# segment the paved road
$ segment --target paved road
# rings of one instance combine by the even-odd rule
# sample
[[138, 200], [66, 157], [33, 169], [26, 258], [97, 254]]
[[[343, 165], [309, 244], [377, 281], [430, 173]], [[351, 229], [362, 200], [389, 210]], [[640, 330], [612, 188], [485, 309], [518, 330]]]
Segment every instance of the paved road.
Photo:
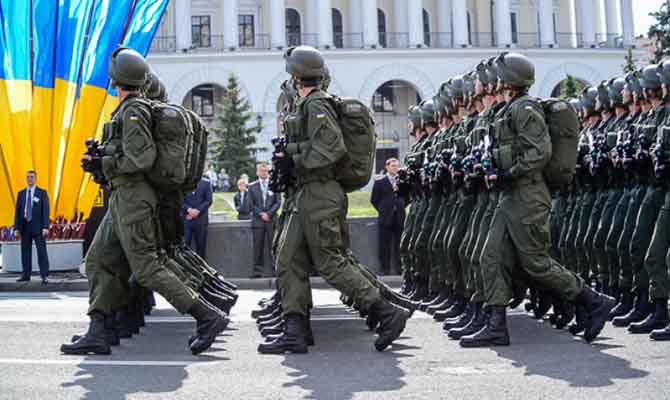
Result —
[[513, 346], [494, 349], [461, 349], [441, 333], [438, 325], [419, 313], [410, 322], [403, 336], [390, 351], [379, 353], [372, 348], [373, 335], [366, 331], [363, 321], [340, 306], [337, 293], [330, 290], [314, 290], [314, 301], [318, 306], [313, 323], [317, 344], [308, 355], [260, 356], [255, 351], [260, 338], [248, 312], [268, 291], [242, 291], [239, 305], [232, 316], [234, 323], [207, 354], [193, 357], [184, 342], [193, 329], [193, 321], [174, 313], [162, 299], [143, 334], [116, 347], [111, 357], [68, 357], [58, 354], [59, 345], [71, 335], [85, 330], [86, 293], [0, 293], [0, 399], [283, 399], [590, 399], [670, 399], [670, 343], [653, 343], [645, 336], [632, 336], [609, 326], [596, 344], [590, 345], [517, 312], [510, 315]]

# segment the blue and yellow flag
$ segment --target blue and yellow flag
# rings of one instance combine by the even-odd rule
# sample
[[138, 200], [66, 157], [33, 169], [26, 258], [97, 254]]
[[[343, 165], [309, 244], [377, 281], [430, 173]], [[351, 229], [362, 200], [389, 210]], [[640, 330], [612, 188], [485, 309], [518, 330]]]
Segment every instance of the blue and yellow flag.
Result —
[[110, 54], [120, 45], [130, 47], [146, 55], [169, 0], [0, 0], [0, 205], [0, 226], [13, 224], [13, 209], [16, 194], [25, 184], [25, 171], [35, 169], [38, 175], [38, 184], [48, 190], [52, 204], [52, 218], [59, 216], [71, 219], [79, 212], [89, 213], [98, 189], [81, 170], [79, 165], [86, 137], [101, 137], [102, 126], [118, 103], [117, 95], [110, 87], [107, 73]]

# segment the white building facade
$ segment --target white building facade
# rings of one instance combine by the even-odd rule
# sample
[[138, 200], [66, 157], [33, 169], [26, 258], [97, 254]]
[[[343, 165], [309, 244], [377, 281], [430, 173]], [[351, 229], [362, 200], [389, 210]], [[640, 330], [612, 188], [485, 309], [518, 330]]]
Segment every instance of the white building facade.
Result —
[[[626, 48], [634, 46], [632, 0], [171, 0], [151, 49], [149, 61], [166, 84], [171, 101], [184, 104], [212, 123], [217, 111], [217, 105], [231, 73], [237, 76], [242, 92], [265, 127], [257, 140], [269, 150], [270, 139], [277, 135], [277, 112], [281, 103], [280, 83], [288, 77], [284, 70], [282, 50], [289, 46], [303, 44], [322, 49], [333, 78], [331, 91], [339, 95], [357, 97], [373, 108], [378, 126], [379, 144], [378, 159], [403, 155], [410, 145], [406, 130], [407, 108], [422, 99], [433, 97], [443, 80], [471, 69], [481, 60], [507, 49], [524, 53], [536, 63], [536, 83], [530, 94], [546, 97], [556, 93], [568, 73], [586, 84], [595, 84], [604, 79], [621, 75]], [[269, 159], [268, 151], [259, 158]]]

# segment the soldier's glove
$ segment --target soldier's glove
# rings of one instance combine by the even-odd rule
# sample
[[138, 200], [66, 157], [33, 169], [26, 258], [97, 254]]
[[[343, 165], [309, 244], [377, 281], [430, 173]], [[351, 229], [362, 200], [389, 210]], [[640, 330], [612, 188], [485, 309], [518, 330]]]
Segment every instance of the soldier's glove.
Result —
[[90, 159], [83, 158], [81, 161], [81, 166], [84, 171], [89, 173], [93, 173], [98, 171], [102, 171], [102, 157], [97, 155], [89, 155]]
[[490, 186], [494, 184], [498, 187], [503, 189], [510, 188], [512, 185], [514, 180], [510, 172], [506, 170], [502, 170], [498, 169], [495, 173], [488, 176], [487, 180]]

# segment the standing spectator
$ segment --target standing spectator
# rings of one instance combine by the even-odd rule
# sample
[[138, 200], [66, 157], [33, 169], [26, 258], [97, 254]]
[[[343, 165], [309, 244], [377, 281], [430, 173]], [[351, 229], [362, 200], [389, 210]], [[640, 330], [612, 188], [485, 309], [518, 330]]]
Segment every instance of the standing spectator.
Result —
[[234, 195], [234, 204], [238, 214], [237, 220], [251, 220], [251, 206], [248, 194], [247, 187], [247, 181], [243, 179], [239, 179], [237, 183], [238, 188], [238, 192]]
[[404, 223], [405, 215], [405, 202], [397, 193], [397, 175], [400, 165], [398, 160], [394, 158], [390, 158], [385, 162], [386, 174], [375, 181], [371, 196], [371, 202], [379, 214], [378, 218], [379, 240], [379, 256], [382, 270], [382, 274], [397, 273], [397, 269], [400, 265], [400, 239]]
[[213, 165], [210, 165], [209, 169], [207, 170], [206, 174], [209, 179], [212, 186], [213, 191], [216, 191], [218, 186], [218, 177]]
[[186, 193], [182, 207], [182, 213], [184, 220], [184, 239], [187, 245], [191, 247], [191, 242], [195, 240], [195, 250], [203, 259], [205, 258], [208, 226], [208, 210], [212, 203], [212, 187], [208, 177], [204, 175], [194, 191]]
[[220, 171], [219, 176], [219, 189], [223, 192], [228, 192], [230, 189], [231, 184], [230, 183], [230, 176], [229, 176], [224, 168], [223, 167]]
[[253, 216], [252, 221], [252, 226], [254, 249], [254, 269], [251, 277], [254, 278], [262, 277], [265, 269], [265, 255], [269, 253], [273, 235], [274, 225], [274, 218], [280, 206], [280, 197], [269, 189], [269, 168], [266, 162], [257, 164], [257, 172], [258, 180], [252, 183], [249, 187], [249, 197], [251, 201], [251, 208]]
[[50, 209], [48, 195], [46, 191], [36, 186], [36, 172], [31, 170], [26, 173], [27, 188], [19, 192], [16, 203], [14, 229], [15, 236], [21, 240], [22, 265], [22, 276], [16, 281], [20, 282], [29, 281], [32, 270], [32, 244], [34, 240], [36, 246], [41, 279], [44, 286], [48, 283], [49, 265], [46, 242], [46, 237], [48, 236], [50, 223], [49, 219]]

